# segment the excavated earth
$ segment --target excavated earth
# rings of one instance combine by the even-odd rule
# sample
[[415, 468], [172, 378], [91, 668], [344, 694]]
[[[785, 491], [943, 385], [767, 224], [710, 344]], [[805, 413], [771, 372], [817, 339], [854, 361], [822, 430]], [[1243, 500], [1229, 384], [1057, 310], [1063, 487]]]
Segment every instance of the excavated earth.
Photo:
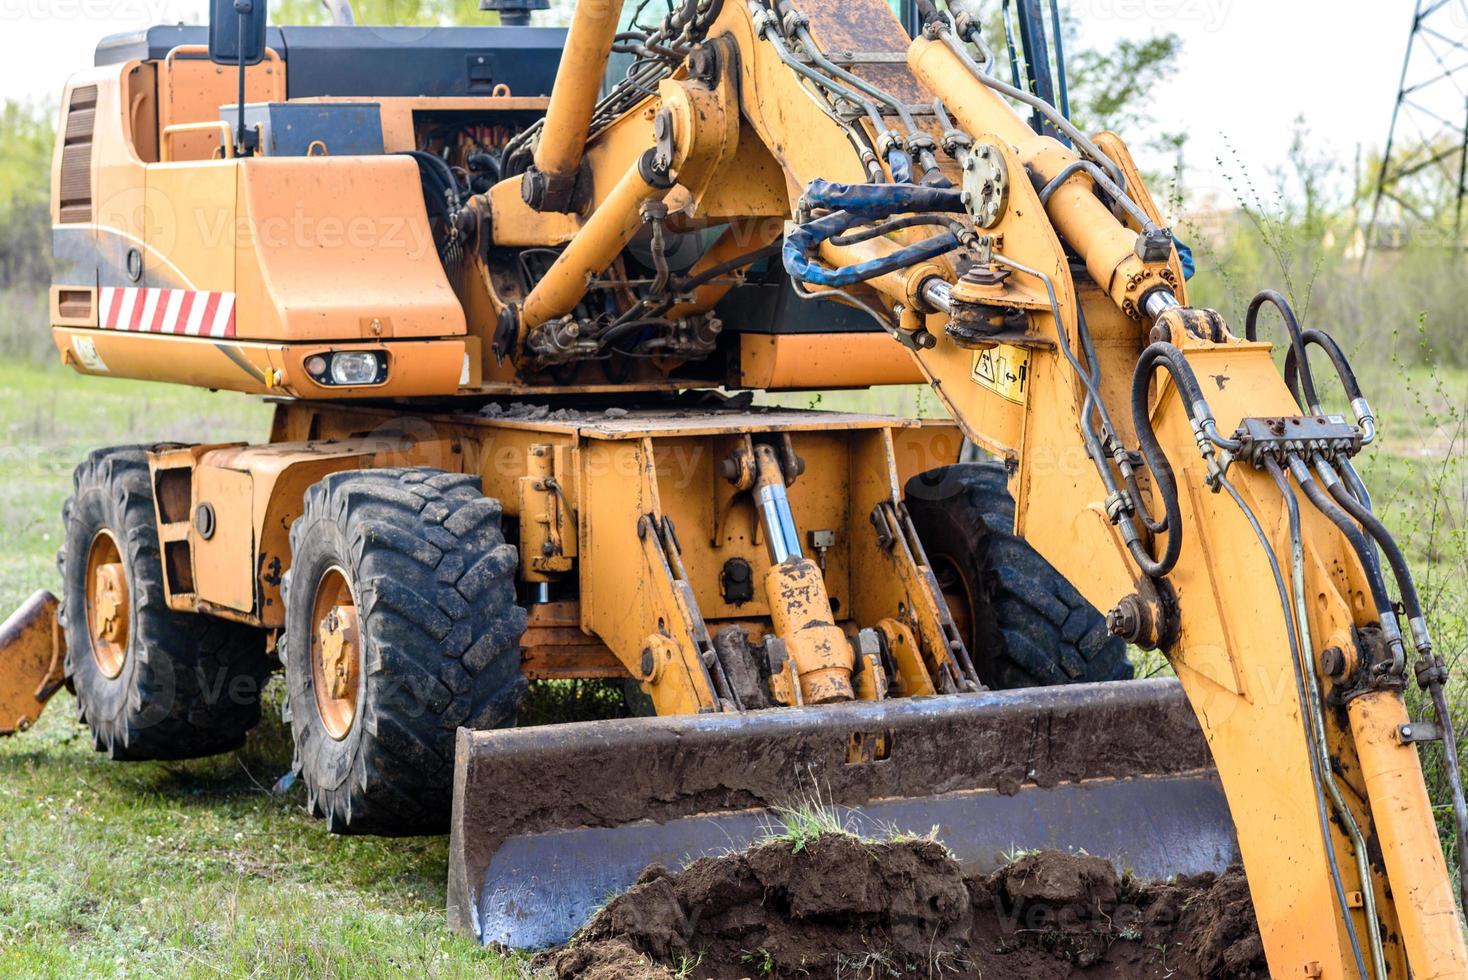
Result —
[[611, 901], [569, 944], [540, 955], [535, 965], [555, 977], [594, 980], [731, 980], [735, 978], [1019, 978], [1170, 978], [1180, 980], [1269, 977], [1243, 873], [1238, 869], [1162, 882], [1136, 882], [1102, 859], [1050, 851], [1030, 852], [989, 876], [966, 876], [941, 844], [928, 839], [875, 842], [829, 833], [799, 847], [786, 840], [769, 841], [742, 853], [698, 860], [679, 873], [649, 867], [632, 889]]

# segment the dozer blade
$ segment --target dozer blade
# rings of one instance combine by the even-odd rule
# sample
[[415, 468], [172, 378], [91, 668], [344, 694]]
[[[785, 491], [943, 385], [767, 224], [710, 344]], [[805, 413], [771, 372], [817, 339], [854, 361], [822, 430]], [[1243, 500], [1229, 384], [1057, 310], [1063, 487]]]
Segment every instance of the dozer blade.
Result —
[[64, 641], [56, 618], [57, 600], [49, 591], [38, 590], [0, 626], [0, 737], [27, 730], [40, 715], [49, 699], [63, 684]]
[[678, 869], [697, 857], [741, 849], [780, 828], [778, 809], [815, 801], [838, 810], [856, 832], [936, 834], [969, 872], [990, 872], [1017, 849], [1051, 847], [1104, 856], [1146, 878], [1222, 869], [1239, 858], [1228, 809], [1197, 723], [1176, 680], [1151, 680], [919, 698], [744, 713], [602, 721], [513, 730], [459, 731], [449, 869], [449, 923], [483, 942], [535, 949], [565, 941], [609, 897], [629, 887], [649, 863]]

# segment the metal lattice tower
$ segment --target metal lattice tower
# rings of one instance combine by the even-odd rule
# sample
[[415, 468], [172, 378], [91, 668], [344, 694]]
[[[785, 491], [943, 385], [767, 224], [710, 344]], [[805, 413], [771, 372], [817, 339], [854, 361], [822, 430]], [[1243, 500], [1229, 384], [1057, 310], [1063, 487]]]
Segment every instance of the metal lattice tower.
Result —
[[1453, 206], [1455, 243], [1461, 245], [1468, 179], [1468, 0], [1417, 0], [1390, 129], [1376, 183], [1367, 243], [1373, 246], [1384, 244], [1378, 224], [1384, 202], [1391, 201], [1400, 216], [1425, 224], [1435, 223], [1435, 215], [1423, 213], [1424, 199]]

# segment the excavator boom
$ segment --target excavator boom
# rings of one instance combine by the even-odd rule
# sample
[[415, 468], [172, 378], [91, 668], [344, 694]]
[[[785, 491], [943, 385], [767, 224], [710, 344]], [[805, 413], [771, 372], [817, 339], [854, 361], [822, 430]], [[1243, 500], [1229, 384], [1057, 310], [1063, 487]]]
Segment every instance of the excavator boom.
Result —
[[[913, 360], [968, 439], [1010, 464], [1016, 529], [1084, 592], [1129, 642], [1166, 651], [1201, 728], [1226, 796], [1273, 972], [1286, 976], [1466, 975], [1468, 952], [1413, 744], [1403, 740], [1406, 645], [1414, 646], [1426, 684], [1439, 668], [1418, 611], [1404, 641], [1374, 548], [1391, 540], [1368, 513], [1350, 458], [1375, 435], [1373, 415], [1339, 351], [1322, 333], [1300, 331], [1281, 299], [1264, 293], [1241, 337], [1214, 312], [1189, 308], [1178, 253], [1123, 143], [1114, 134], [1083, 135], [1048, 103], [999, 79], [968, 4], [931, 8], [912, 41], [880, 0], [732, 0], [681, 7], [644, 43], [687, 50], [686, 59], [645, 59], [608, 96], [597, 98], [602, 63], [564, 62], [544, 125], [527, 135], [528, 169], [490, 191], [497, 230], [568, 208], [547, 189], [580, 180], [585, 220], [531, 292], [501, 313], [501, 349], [525, 360], [547, 356], [577, 323], [580, 343], [598, 328], [575, 318], [589, 282], [628, 246], [651, 207], [739, 223], [738, 203], [769, 200], [770, 161], [788, 205], [781, 263], [800, 291], [866, 307]], [[840, 743], [883, 717], [913, 717], [888, 703], [854, 726], [839, 712], [740, 717], [728, 727], [700, 718], [605, 728], [603, 749], [620, 745], [610, 797], [572, 808], [578, 834], [647, 813], [681, 827], [698, 808], [722, 811], [778, 802], [761, 788], [703, 784], [695, 748], [710, 732], [754, 740], [749, 754], [790, 793], [809, 745], [840, 801], [911, 816], [907, 803], [871, 803], [936, 787], [946, 806], [983, 812], [985, 741], [985, 709], [1018, 712], [1012, 738], [1039, 717], [1051, 733], [1107, 726], [1102, 692], [1081, 688], [1064, 696], [1076, 716], [1052, 715], [1046, 700], [966, 693], [912, 711], [930, 727], [897, 739], [893, 757], [943, 746], [944, 756], [913, 767], [916, 783], [868, 782], [840, 760]], [[480, 936], [519, 936], [526, 865], [582, 852], [543, 829], [549, 806], [505, 821], [512, 857], [491, 857], [469, 843], [471, 829], [498, 820], [486, 775], [574, 737], [571, 732], [469, 734], [460, 742], [453, 881]], [[1343, 378], [1355, 421], [1322, 412], [1306, 347], [1324, 348]], [[1254, 322], [1264, 301], [1277, 302], [1291, 328], [1291, 385], [1281, 379]], [[604, 53], [616, 18], [602, 9], [575, 15], [568, 42]], [[1037, 806], [1055, 829], [1074, 823], [1070, 802]], [[1170, 827], [1142, 804], [1134, 812], [1142, 826]], [[999, 843], [981, 831], [967, 856]]]

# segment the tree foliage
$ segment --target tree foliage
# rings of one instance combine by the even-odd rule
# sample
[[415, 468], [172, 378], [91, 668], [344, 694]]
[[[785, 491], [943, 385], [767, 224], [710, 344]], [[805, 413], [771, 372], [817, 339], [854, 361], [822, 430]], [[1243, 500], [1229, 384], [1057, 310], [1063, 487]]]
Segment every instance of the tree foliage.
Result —
[[[493, 25], [498, 23], [498, 14], [479, 10], [478, 0], [351, 0], [357, 24], [382, 26], [393, 25], [418, 26], [453, 25]], [[285, 25], [310, 25], [329, 24], [331, 20], [324, 5], [318, 0], [280, 0], [271, 6], [270, 16], [273, 23]]]
[[[1156, 122], [1148, 102], [1157, 85], [1174, 75], [1183, 44], [1177, 34], [1167, 33], [1141, 39], [1123, 39], [1108, 50], [1080, 45], [1080, 24], [1073, 4], [1061, 4], [1061, 21], [1072, 122], [1085, 133], [1114, 130], [1125, 136], [1151, 127]], [[1008, 82], [1014, 78], [1009, 49], [1011, 41], [1021, 59], [1019, 30], [1012, 18], [1013, 4], [992, 4], [982, 34], [996, 56], [995, 73]], [[1053, 25], [1046, 18], [1047, 35]], [[1006, 31], [1006, 13], [1012, 16]]]
[[41, 284], [49, 280], [49, 222], [50, 167], [55, 127], [55, 112], [48, 107], [8, 100], [0, 108], [0, 144], [7, 148], [0, 156], [0, 287]]
[[1084, 131], [1136, 129], [1152, 125], [1156, 121], [1149, 108], [1149, 99], [1156, 87], [1175, 73], [1182, 44], [1177, 35], [1168, 33], [1138, 41], [1123, 39], [1109, 51], [1087, 49], [1078, 51], [1068, 64], [1072, 102], [1073, 121]]

